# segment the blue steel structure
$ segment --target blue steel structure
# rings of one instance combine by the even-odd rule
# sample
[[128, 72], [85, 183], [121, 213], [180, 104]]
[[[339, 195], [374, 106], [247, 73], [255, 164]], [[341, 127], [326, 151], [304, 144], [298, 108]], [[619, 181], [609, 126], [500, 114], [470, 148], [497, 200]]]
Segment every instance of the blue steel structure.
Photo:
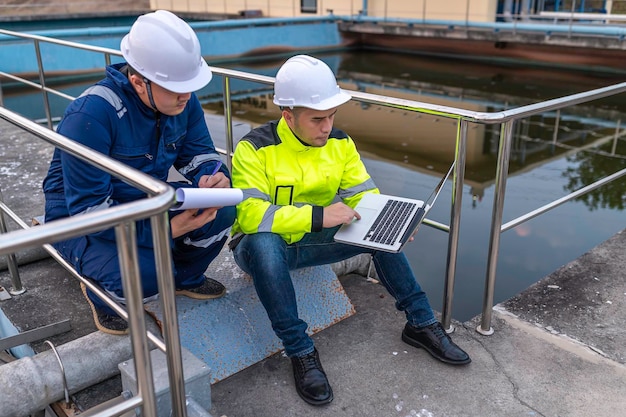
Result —
[[[292, 18], [266, 18], [189, 22], [198, 35], [204, 56], [210, 63], [244, 56], [294, 52], [302, 53], [349, 48], [344, 42], [338, 24], [342, 22], [351, 22], [381, 24], [396, 24], [408, 27], [428, 27], [467, 31], [472, 29], [497, 33], [522, 33], [541, 34], [547, 37], [557, 34], [568, 35], [575, 34], [592, 38], [609, 38], [621, 41], [626, 37], [626, 27], [618, 25], [552, 24], [535, 21], [491, 22], [476, 22], [461, 20], [389, 18], [369, 17], [365, 8], [359, 16], [316, 16]], [[41, 47], [42, 58], [45, 63], [45, 70], [49, 75], [56, 72], [77, 73], [99, 70], [103, 67], [103, 60], [100, 54], [53, 44], [43, 43]], [[14, 74], [38, 72], [38, 65], [31, 40], [19, 40], [12, 36], [3, 33], [0, 28], [0, 71]], [[28, 32], [32, 34], [118, 50], [121, 38], [128, 32], [129, 27], [97, 27], [85, 29], [41, 30]], [[112, 62], [119, 62], [119, 57], [113, 57]]]

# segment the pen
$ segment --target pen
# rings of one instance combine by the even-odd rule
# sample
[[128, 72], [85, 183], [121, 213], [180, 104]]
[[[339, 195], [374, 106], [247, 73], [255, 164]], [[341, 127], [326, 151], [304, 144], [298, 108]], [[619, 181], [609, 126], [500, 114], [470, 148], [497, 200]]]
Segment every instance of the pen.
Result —
[[222, 161], [218, 161], [218, 162], [212, 173], [211, 172], [210, 177], [214, 176], [219, 170], [223, 164]]

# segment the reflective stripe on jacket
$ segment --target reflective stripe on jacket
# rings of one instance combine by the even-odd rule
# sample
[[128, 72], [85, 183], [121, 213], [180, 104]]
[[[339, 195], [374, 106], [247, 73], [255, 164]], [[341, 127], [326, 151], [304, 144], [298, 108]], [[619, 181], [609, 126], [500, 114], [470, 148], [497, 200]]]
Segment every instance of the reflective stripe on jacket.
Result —
[[[196, 95], [192, 94], [184, 110], [179, 115], [169, 116], [156, 112], [142, 102], [130, 83], [124, 70], [124, 62], [106, 67], [107, 77], [91, 87], [69, 105], [57, 129], [60, 134], [162, 181], [166, 181], [172, 166], [196, 187], [202, 175], [209, 175], [220, 160], [208, 130], [201, 105]], [[55, 200], [56, 209], [52, 212], [46, 212], [46, 221], [106, 208], [146, 197], [145, 192], [57, 148], [42, 186], [47, 200]], [[150, 219], [137, 222], [138, 245], [152, 246]], [[98, 237], [114, 240], [114, 233], [110, 230], [94, 233]], [[226, 166], [220, 170], [229, 176]]]
[[237, 206], [237, 218], [233, 227], [233, 233], [253, 234], [259, 232], [271, 232], [279, 234], [290, 244], [298, 241], [307, 233], [314, 231], [314, 206], [325, 207], [333, 203], [338, 196], [350, 207], [355, 207], [364, 192], [379, 192], [360, 158], [353, 140], [344, 131], [333, 129], [326, 145], [322, 147], [308, 146], [299, 141], [291, 131], [285, 120], [281, 118], [254, 129], [239, 142], [234, 153], [232, 171], [233, 187], [246, 190], [246, 199]]

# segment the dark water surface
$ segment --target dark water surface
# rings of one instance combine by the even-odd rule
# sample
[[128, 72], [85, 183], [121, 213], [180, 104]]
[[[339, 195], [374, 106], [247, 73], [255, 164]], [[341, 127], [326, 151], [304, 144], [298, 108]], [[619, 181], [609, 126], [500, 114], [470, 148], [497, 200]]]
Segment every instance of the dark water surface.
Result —
[[[319, 55], [336, 71], [342, 88], [480, 111], [494, 112], [606, 86], [625, 81], [616, 75], [571, 73], [545, 68], [510, 67], [378, 52]], [[626, 167], [626, 137], [614, 139], [618, 123], [626, 119], [625, 97], [621, 95], [561, 111], [557, 126], [555, 111], [517, 123], [510, 166], [503, 221], [507, 222], [614, 172]], [[626, 178], [603, 187], [576, 201], [567, 203], [502, 234], [494, 302], [506, 300], [626, 227]], [[452, 120], [408, 113], [372, 105], [349, 103], [339, 109], [335, 125], [346, 130], [355, 140], [377, 185], [385, 193], [425, 199], [453, 160], [457, 124]], [[500, 126], [471, 125], [468, 138], [468, 152], [462, 210], [453, 313], [455, 319], [466, 320], [481, 312], [485, 280]], [[448, 234], [429, 227], [421, 227], [415, 241], [404, 249], [434, 307], [441, 311], [446, 265]], [[268, 91], [245, 98], [233, 104], [235, 116], [254, 125], [279, 116]], [[429, 217], [442, 223], [450, 224], [451, 184], [450, 180]], [[223, 66], [273, 76], [282, 61]], [[211, 107], [219, 112], [220, 104]]]
[[[318, 54], [334, 69], [343, 88], [484, 112], [495, 112], [623, 82], [625, 78], [612, 74], [586, 74], [547, 68], [527, 68], [376, 52]], [[515, 126], [503, 222], [508, 221], [626, 167], [626, 137], [615, 137], [625, 133], [626, 100], [620, 95], [556, 112], [548, 113], [518, 122]], [[626, 182], [624, 178], [568, 203], [502, 234], [497, 270], [495, 303], [511, 297], [626, 227]], [[351, 102], [341, 107], [336, 119], [336, 126], [345, 130], [354, 138], [372, 176], [383, 193], [425, 199], [453, 160], [457, 125], [453, 120], [400, 111], [373, 105]], [[485, 282], [500, 125], [470, 125], [469, 132], [453, 312], [454, 319], [466, 320], [480, 313]], [[446, 263], [448, 234], [429, 227], [421, 227], [416, 239], [405, 250], [435, 309], [441, 311]], [[280, 116], [267, 85], [233, 82], [233, 109], [236, 119], [254, 126]], [[212, 65], [273, 76], [285, 58], [275, 60], [216, 63]], [[6, 94], [6, 106], [34, 118], [44, 117], [39, 105], [29, 104], [28, 96], [41, 102], [40, 95]], [[219, 114], [224, 113], [221, 98], [222, 77], [216, 76], [207, 89], [199, 92], [207, 110]], [[451, 186], [450, 180], [428, 218], [448, 225], [450, 215]], [[61, 88], [75, 97], [86, 87], [85, 83], [74, 84]], [[54, 114], [58, 117], [67, 103], [53, 97]]]

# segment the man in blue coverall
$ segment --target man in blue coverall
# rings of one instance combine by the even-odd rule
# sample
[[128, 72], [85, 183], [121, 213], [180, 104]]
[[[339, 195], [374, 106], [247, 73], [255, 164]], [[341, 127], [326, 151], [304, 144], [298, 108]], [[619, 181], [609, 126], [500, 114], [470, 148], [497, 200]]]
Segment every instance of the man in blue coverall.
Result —
[[[139, 17], [121, 42], [121, 51], [126, 62], [106, 67], [106, 78], [93, 85], [69, 105], [57, 130], [61, 134], [163, 181], [167, 181], [170, 168], [174, 168], [191, 183], [171, 182], [173, 187], [227, 188], [231, 186], [229, 172], [221, 162], [206, 125], [203, 110], [194, 92], [204, 87], [213, 76], [201, 53], [199, 39], [188, 24], [170, 12], [159, 10]], [[226, 290], [222, 284], [204, 275], [209, 264], [218, 255], [228, 236], [235, 216], [234, 206], [199, 210], [172, 211], [170, 218], [174, 279], [177, 294], [199, 299], [222, 297]], [[144, 193], [114, 177], [56, 148], [43, 188], [46, 200], [45, 222], [106, 208], [144, 198]], [[110, 229], [54, 244], [55, 248], [84, 276], [92, 280], [114, 299], [123, 304], [124, 297], [114, 231]], [[137, 221], [137, 240], [144, 301], [157, 297], [158, 289], [150, 220]], [[112, 334], [127, 334], [129, 324], [81, 283], [82, 289], [92, 309], [97, 329]]]

